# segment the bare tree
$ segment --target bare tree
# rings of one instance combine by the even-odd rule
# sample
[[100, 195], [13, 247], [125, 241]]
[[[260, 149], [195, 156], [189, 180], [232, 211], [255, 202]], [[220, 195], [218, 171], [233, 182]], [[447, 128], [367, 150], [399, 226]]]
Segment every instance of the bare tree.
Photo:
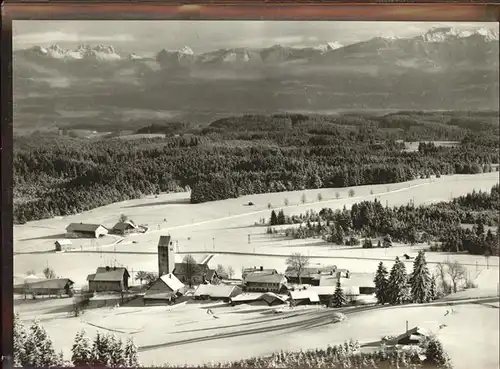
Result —
[[454, 262], [446, 262], [445, 264], [447, 268], [447, 273], [451, 280], [453, 288], [453, 292], [457, 293], [457, 288], [459, 283], [465, 281], [467, 276], [467, 271], [465, 267], [461, 264], [456, 261], [452, 261]]
[[355, 193], [354, 189], [350, 188], [352, 189], [349, 189], [348, 193], [349, 197], [353, 197], [355, 194]]
[[233, 279], [231, 278], [233, 277], [235, 272], [233, 268], [230, 265], [227, 270], [228, 275], [229, 279]]
[[44, 268], [43, 273], [46, 279], [54, 279], [56, 278], [56, 274], [55, 274], [54, 270], [47, 266], [48, 267]]
[[143, 281], [146, 280], [147, 280], [148, 275], [147, 275], [148, 273], [144, 271], [138, 271], [135, 277], [135, 280], [139, 280], [140, 282], [141, 287], [142, 287]]
[[305, 268], [309, 265], [309, 259], [307, 256], [303, 255], [300, 253], [296, 253], [292, 254], [288, 259], [287, 257], [286, 264], [287, 266], [293, 269], [297, 272], [297, 276], [299, 280], [299, 284], [301, 284], [301, 278]]
[[341, 193], [337, 192], [335, 194], [336, 199], [339, 199], [340, 198], [340, 194]]
[[284, 205], [287, 206], [289, 205], [289, 202], [288, 198], [285, 198], [284, 201]]
[[317, 195], [317, 199], [318, 201], [322, 201], [323, 199], [323, 197], [321, 193], [318, 193]]
[[128, 218], [125, 214], [121, 214], [119, 218], [119, 222], [125, 222], [129, 219]]
[[224, 275], [228, 275], [227, 271], [226, 270], [222, 264], [218, 264], [216, 268], [216, 272], [219, 277], [223, 276]]
[[190, 253], [183, 258], [183, 263], [182, 261], [185, 276], [188, 282], [190, 287], [192, 287], [193, 283], [193, 279], [197, 274], [199, 270], [198, 264], [194, 258]]
[[302, 204], [305, 204], [307, 200], [306, 195], [304, 192], [301, 197], [301, 200]]

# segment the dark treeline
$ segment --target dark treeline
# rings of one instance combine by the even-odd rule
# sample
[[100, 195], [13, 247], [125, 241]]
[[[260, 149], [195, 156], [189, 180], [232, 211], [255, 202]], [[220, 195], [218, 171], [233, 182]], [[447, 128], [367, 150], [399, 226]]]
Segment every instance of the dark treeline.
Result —
[[[450, 202], [443, 202], [436, 204], [416, 206], [411, 204], [397, 207], [385, 207], [378, 201], [365, 201], [353, 204], [351, 209], [335, 210], [326, 207], [318, 213], [312, 212], [296, 216], [286, 217], [281, 210], [277, 216], [272, 211], [270, 225], [298, 223], [302, 223], [299, 228], [289, 228], [284, 231], [286, 235], [296, 238], [302, 238], [321, 237], [330, 242], [349, 245], [358, 244], [355, 237], [363, 237], [369, 239], [384, 236], [396, 241], [414, 244], [418, 242], [439, 242], [440, 246], [433, 245], [433, 249], [445, 251], [457, 252], [466, 251], [472, 254], [489, 255], [499, 255], [499, 245], [498, 232], [499, 220], [498, 211], [500, 207], [499, 188], [498, 184], [493, 186], [490, 192], [474, 192], [457, 198]], [[486, 226], [495, 227], [495, 233], [490, 229], [486, 230]], [[373, 247], [369, 241], [362, 247]]]
[[[498, 163], [498, 141], [493, 141], [498, 133], [498, 115], [494, 113], [411, 113], [388, 114], [382, 117], [364, 115], [322, 116], [286, 115], [264, 116], [249, 116], [221, 119], [202, 129], [178, 123], [167, 129], [158, 124], [142, 128], [139, 132], [166, 133], [164, 138], [132, 140], [112, 139], [91, 140], [46, 134], [38, 134], [15, 138], [14, 153], [15, 206], [14, 219], [17, 223], [79, 212], [116, 202], [162, 192], [191, 189], [191, 202], [196, 203], [224, 199], [250, 194], [328, 187], [339, 187], [400, 182], [433, 175], [462, 173], [470, 174], [493, 170], [491, 164]], [[397, 140], [416, 141], [460, 140], [456, 147], [444, 147], [430, 143], [422, 143], [417, 151], [405, 150], [403, 143]], [[478, 131], [472, 121], [482, 128]]]

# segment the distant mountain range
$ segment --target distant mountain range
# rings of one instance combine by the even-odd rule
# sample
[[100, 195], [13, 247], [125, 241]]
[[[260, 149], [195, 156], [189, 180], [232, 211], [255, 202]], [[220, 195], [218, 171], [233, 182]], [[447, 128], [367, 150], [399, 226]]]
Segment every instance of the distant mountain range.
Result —
[[74, 50], [68, 50], [56, 45], [45, 47], [38, 46], [14, 52], [14, 93], [19, 102], [14, 113], [27, 124], [34, 109], [38, 120], [65, 125], [70, 124], [73, 118], [61, 118], [60, 110], [82, 110], [138, 109], [175, 111], [174, 119], [183, 119], [186, 112], [200, 112], [231, 114], [250, 112], [271, 112], [287, 110], [398, 109], [498, 109], [499, 32], [483, 29], [460, 31], [447, 27], [434, 28], [419, 36], [410, 38], [390, 38], [376, 37], [362, 42], [346, 45], [334, 41], [311, 47], [294, 47], [277, 45], [264, 48], [241, 48], [221, 49], [198, 54], [187, 46], [178, 50], [161, 49], [154, 57], [119, 53], [111, 46], [94, 46], [82, 45]]

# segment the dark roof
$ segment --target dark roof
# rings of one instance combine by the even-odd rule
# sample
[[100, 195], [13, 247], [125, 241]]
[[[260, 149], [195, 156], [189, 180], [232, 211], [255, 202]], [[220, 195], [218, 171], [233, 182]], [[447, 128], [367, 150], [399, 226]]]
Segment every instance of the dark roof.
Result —
[[71, 241], [66, 239], [61, 239], [63, 240], [57, 240], [56, 239], [55, 244], [64, 245], [71, 245], [72, 243]]
[[281, 283], [285, 277], [283, 274], [274, 273], [258, 272], [254, 272], [249, 274], [245, 277], [245, 283], [249, 282], [252, 283]]
[[90, 232], [94, 232], [100, 227], [101, 227], [106, 229], [107, 228], [99, 224], [93, 224], [75, 223], [71, 223], [66, 229], [67, 231], [71, 231]]
[[27, 282], [28, 287], [34, 289], [48, 289], [59, 290], [63, 289], [67, 287], [71, 287], [74, 283], [74, 282], [67, 278], [58, 278], [56, 279], [50, 279], [38, 281], [31, 282]]
[[129, 229], [134, 229], [138, 227], [136, 225], [129, 221], [125, 221], [127, 222], [117, 222], [113, 228], [114, 230], [118, 230], [123, 231]]
[[106, 270], [106, 267], [98, 267], [92, 279], [89, 279], [90, 275], [86, 278], [89, 280], [98, 281], [121, 281], [124, 277], [129, 278], [130, 276], [126, 268], [120, 267], [109, 267], [109, 270]]
[[171, 237], [172, 236], [166, 235], [164, 236], [160, 236], [158, 246], [169, 246], [171, 242], [170, 243]]
[[[195, 264], [194, 266], [193, 264], [194, 270], [194, 274], [199, 275], [203, 275], [201, 274], [205, 273], [208, 279], [209, 272], [212, 271], [206, 264]], [[186, 274], [186, 268], [187, 264], [185, 263], [175, 263], [174, 274]]]

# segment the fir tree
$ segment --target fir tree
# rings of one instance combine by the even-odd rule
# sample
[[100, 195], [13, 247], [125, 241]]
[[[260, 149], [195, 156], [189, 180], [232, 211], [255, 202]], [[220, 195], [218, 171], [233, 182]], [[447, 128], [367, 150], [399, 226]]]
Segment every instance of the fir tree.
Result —
[[278, 224], [276, 212], [273, 210], [272, 209], [270, 221], [270, 225], [273, 226]]
[[380, 262], [377, 269], [374, 281], [376, 292], [375, 292], [378, 303], [383, 304], [388, 303], [388, 282], [387, 278], [388, 272], [383, 263], [384, 262]]
[[388, 285], [388, 302], [392, 304], [402, 304], [407, 297], [407, 278], [406, 269], [404, 263], [400, 261], [399, 257], [396, 257], [395, 262], [392, 268], [389, 276]]
[[427, 265], [425, 257], [425, 253], [422, 249], [418, 254], [414, 261], [412, 274], [410, 278], [411, 288], [411, 294], [413, 302], [420, 303], [430, 302], [430, 289], [431, 279], [429, 271]]
[[337, 282], [336, 290], [335, 290], [334, 294], [331, 299], [331, 305], [335, 307], [340, 307], [346, 304], [346, 299], [342, 289], [341, 286], [340, 282]]
[[25, 351], [25, 345], [27, 337], [26, 336], [26, 330], [20, 319], [18, 314], [15, 313], [13, 323], [13, 367], [19, 367], [23, 366], [26, 362]]
[[110, 358], [110, 366], [115, 367], [121, 367], [126, 366], [126, 359], [123, 347], [123, 343], [122, 340], [114, 336], [109, 336]]
[[432, 301], [436, 299], [437, 297], [437, 290], [436, 279], [434, 275], [432, 275], [430, 280], [429, 293], [429, 301]]
[[383, 241], [383, 247], [386, 248], [392, 247], [392, 239], [388, 233], [384, 238]]
[[286, 218], [284, 213], [283, 210], [281, 210], [278, 212], [277, 219], [277, 223], [278, 225], [282, 225], [286, 223]]
[[131, 368], [135, 368], [139, 366], [139, 363], [137, 353], [137, 348], [134, 343], [132, 339], [133, 338], [128, 338], [128, 339], [125, 346], [125, 359], [126, 367]]
[[427, 343], [425, 354], [426, 358], [424, 361], [425, 364], [430, 365], [434, 368], [451, 368], [451, 363], [449, 358], [443, 347], [441, 342], [435, 337], [431, 337]]
[[94, 340], [93, 345], [93, 357], [94, 365], [109, 365], [111, 353], [110, 350], [110, 346], [109, 337], [98, 332]]
[[26, 358], [25, 366], [46, 367], [54, 365], [57, 363], [57, 357], [53, 345], [44, 328], [40, 324], [38, 320], [35, 320], [30, 327], [25, 346]]
[[75, 366], [85, 365], [90, 365], [92, 362], [92, 352], [91, 341], [86, 335], [83, 329], [76, 334], [73, 346], [72, 347], [72, 355], [71, 359]]

